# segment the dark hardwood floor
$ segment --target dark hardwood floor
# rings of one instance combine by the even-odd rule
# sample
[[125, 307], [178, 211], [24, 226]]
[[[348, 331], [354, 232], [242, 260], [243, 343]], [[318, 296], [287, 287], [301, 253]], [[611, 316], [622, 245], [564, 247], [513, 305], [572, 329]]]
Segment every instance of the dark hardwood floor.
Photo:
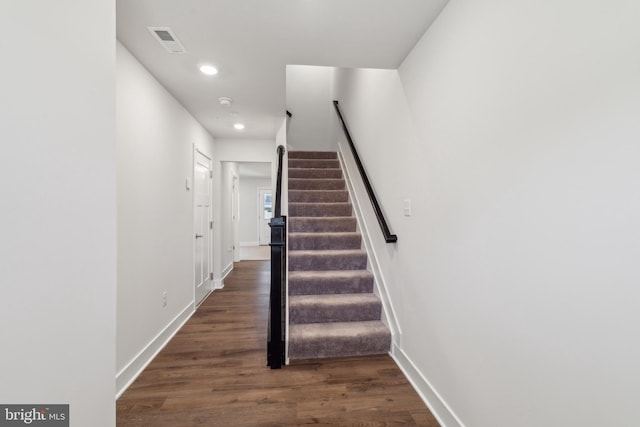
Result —
[[266, 331], [270, 264], [266, 261], [244, 261], [235, 264], [234, 270], [225, 281], [225, 289], [215, 291], [117, 402], [117, 426], [123, 426], [297, 426], [301, 425], [370, 426], [414, 425], [434, 427], [438, 424], [391, 358], [386, 356], [314, 360], [298, 362], [279, 370], [271, 370], [266, 365]]

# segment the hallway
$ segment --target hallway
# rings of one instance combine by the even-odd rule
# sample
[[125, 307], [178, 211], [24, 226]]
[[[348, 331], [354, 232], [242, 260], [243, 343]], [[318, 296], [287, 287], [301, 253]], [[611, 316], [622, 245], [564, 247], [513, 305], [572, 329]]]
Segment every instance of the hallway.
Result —
[[300, 361], [281, 370], [269, 370], [265, 364], [266, 333], [269, 281], [269, 263], [265, 261], [244, 261], [237, 264], [225, 282], [225, 288], [213, 293], [117, 402], [117, 426], [230, 426], [357, 425], [361, 426], [402, 425], [439, 426], [390, 356]]

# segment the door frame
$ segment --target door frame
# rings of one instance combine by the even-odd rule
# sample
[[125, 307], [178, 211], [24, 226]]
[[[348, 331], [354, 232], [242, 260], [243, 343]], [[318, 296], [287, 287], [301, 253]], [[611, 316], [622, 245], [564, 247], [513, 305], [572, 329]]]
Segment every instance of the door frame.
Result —
[[[193, 143], [193, 154], [191, 174], [192, 208], [193, 206], [192, 225], [193, 246], [192, 249], [192, 281], [193, 299], [195, 308], [199, 307], [211, 294], [215, 288], [214, 283], [214, 266], [213, 239], [214, 235], [213, 230], [213, 205], [214, 201], [213, 192], [213, 158], [198, 148]], [[209, 195], [211, 204], [209, 205], [208, 219], [211, 226], [207, 228], [209, 252], [208, 261], [210, 277], [206, 293], [200, 301], [196, 301], [196, 274], [195, 270], [196, 262], [196, 241], [195, 236], [197, 231], [196, 216], [197, 205], [196, 182], [195, 171], [198, 161], [198, 154], [208, 159], [209, 175]]]
[[[262, 232], [262, 225], [263, 219], [262, 217], [263, 213], [262, 206], [261, 191], [268, 190], [272, 196], [272, 217], [273, 215], [273, 205], [274, 201], [273, 194], [273, 187], [257, 187], [257, 194], [256, 196], [258, 201], [257, 206], [257, 220], [258, 242], [258, 246], [264, 246], [261, 240]], [[268, 242], [264, 244], [264, 245], [268, 245], [270, 243]]]
[[232, 171], [232, 189], [231, 193], [232, 197], [231, 204], [232, 235], [233, 247], [233, 262], [240, 262], [239, 239], [239, 219], [240, 211], [239, 207], [240, 201], [240, 178], [236, 171]]

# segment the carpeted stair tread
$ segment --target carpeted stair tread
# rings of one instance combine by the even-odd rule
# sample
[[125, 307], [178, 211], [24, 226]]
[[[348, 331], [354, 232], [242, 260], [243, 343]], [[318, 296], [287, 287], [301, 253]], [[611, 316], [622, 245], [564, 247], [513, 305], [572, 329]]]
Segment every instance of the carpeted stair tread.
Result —
[[325, 271], [289, 271], [289, 295], [310, 295], [333, 294], [373, 293], [373, 274], [367, 270], [329, 270]]
[[288, 262], [290, 271], [295, 271], [302, 270], [306, 271], [325, 270], [349, 270], [366, 269], [367, 263], [367, 253], [363, 250], [297, 250], [289, 252], [289, 258]]
[[352, 208], [351, 204], [342, 202], [338, 203], [314, 202], [315, 203], [292, 203], [290, 202], [288, 206], [289, 208], [289, 216], [292, 217], [298, 216], [307, 217], [338, 217], [351, 216], [352, 212]]
[[331, 151], [289, 151], [288, 156], [289, 159], [337, 159], [337, 152]]
[[345, 181], [342, 179], [334, 179], [332, 178], [322, 179], [288, 178], [288, 190], [345, 190]]
[[298, 168], [313, 169], [327, 168], [331, 169], [335, 169], [340, 168], [339, 160], [335, 159], [293, 159], [289, 158], [288, 162], [288, 166], [289, 170]]
[[293, 324], [332, 322], [362, 321], [379, 320], [381, 311], [381, 303], [378, 297], [373, 294], [346, 294], [332, 295], [328, 294], [320, 295], [307, 295], [291, 296], [289, 299], [289, 321]]
[[313, 179], [311, 178], [323, 179], [327, 178], [338, 179], [342, 178], [342, 173], [341, 169], [337, 168], [293, 168], [288, 170], [288, 178], [300, 178]]
[[312, 250], [335, 249], [357, 249], [361, 248], [361, 234], [357, 232], [336, 232], [332, 233], [289, 233], [288, 246], [290, 250]]
[[288, 228], [289, 232], [315, 232], [319, 233], [330, 232], [346, 232], [355, 231], [357, 222], [355, 217], [292, 217], [288, 219]]
[[368, 260], [366, 251], [362, 249], [362, 237], [357, 229], [357, 225], [338, 158], [336, 152], [289, 152], [288, 203], [288, 283], [289, 357], [293, 359], [378, 354], [384, 354], [390, 352], [391, 336], [389, 329], [381, 322], [382, 306], [380, 299], [373, 293], [374, 276], [367, 268]]
[[289, 203], [307, 203], [322, 202], [329, 203], [348, 202], [348, 192], [345, 190], [288, 190]]
[[363, 321], [361, 322], [340, 322], [297, 324], [291, 325], [289, 331], [289, 358], [294, 359], [337, 357], [388, 353], [391, 345], [391, 336], [387, 327], [380, 321]]

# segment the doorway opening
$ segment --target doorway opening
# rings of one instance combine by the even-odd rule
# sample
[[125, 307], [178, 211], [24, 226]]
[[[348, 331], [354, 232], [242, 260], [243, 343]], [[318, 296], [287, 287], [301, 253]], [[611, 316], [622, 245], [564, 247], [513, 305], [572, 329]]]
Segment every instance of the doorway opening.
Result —
[[244, 260], [258, 260], [269, 259], [270, 253], [269, 249], [270, 231], [268, 223], [272, 214], [271, 190], [272, 186], [272, 164], [265, 162], [238, 162], [240, 211], [238, 227], [239, 259]]
[[258, 187], [257, 203], [258, 211], [257, 213], [258, 217], [258, 227], [259, 245], [264, 246], [270, 244], [270, 230], [269, 223], [273, 215], [273, 199], [272, 188]]

